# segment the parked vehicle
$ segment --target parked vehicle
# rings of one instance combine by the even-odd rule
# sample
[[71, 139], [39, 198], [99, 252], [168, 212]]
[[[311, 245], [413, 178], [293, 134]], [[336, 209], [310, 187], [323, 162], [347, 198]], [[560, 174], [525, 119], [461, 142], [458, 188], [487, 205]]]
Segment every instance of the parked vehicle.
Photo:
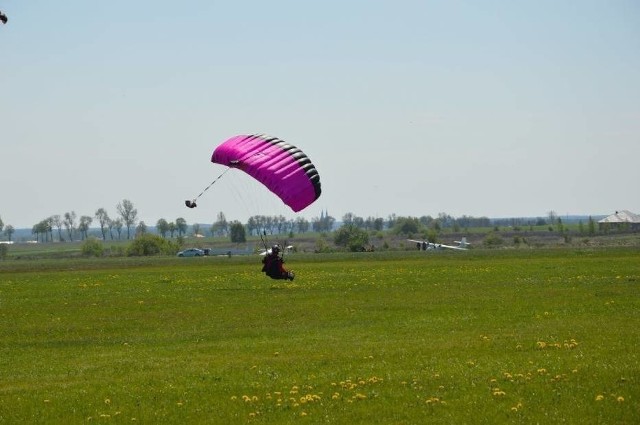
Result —
[[205, 251], [197, 248], [191, 248], [178, 252], [177, 255], [179, 257], [196, 257], [203, 256], [205, 255]]

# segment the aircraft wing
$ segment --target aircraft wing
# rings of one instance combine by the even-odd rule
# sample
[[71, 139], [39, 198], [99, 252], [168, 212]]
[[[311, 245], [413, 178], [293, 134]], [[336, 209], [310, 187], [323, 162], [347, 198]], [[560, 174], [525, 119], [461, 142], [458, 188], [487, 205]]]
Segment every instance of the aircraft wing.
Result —
[[460, 246], [455, 246], [440, 244], [439, 247], [445, 248], [447, 249], [462, 250], [466, 250], [468, 249]]
[[456, 246], [442, 244], [429, 242], [427, 241], [419, 240], [407, 239], [408, 241], [413, 242], [417, 244], [418, 249], [425, 250], [435, 249], [439, 249], [446, 248], [444, 249], [463, 250], [467, 250], [466, 245], [470, 245], [464, 241], [465, 246], [462, 246], [463, 244]]

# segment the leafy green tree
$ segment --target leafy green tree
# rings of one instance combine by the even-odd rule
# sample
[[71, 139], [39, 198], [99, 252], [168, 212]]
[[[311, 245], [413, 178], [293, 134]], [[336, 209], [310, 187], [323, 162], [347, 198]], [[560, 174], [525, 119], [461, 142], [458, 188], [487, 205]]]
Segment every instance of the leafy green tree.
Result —
[[308, 220], [307, 220], [303, 217], [297, 217], [295, 221], [295, 229], [296, 227], [298, 233], [305, 233], [309, 231], [309, 229], [310, 225]]
[[39, 240], [43, 242], [48, 241], [51, 233], [51, 229], [49, 220], [45, 219], [33, 226], [32, 230], [32, 234], [36, 235], [36, 240]]
[[246, 233], [244, 225], [238, 221], [232, 221], [230, 225], [230, 236], [231, 242], [238, 243], [242, 243], [246, 242]]
[[353, 224], [349, 225], [343, 225], [337, 230], [334, 236], [334, 242], [337, 246], [341, 246], [353, 252], [364, 250], [369, 243], [369, 234], [364, 230], [357, 227]]
[[9, 248], [7, 244], [0, 244], [0, 260], [5, 260], [8, 254]]
[[163, 218], [162, 218], [158, 220], [156, 224], [156, 228], [159, 234], [164, 238], [166, 238], [166, 235], [169, 230], [169, 223]]
[[130, 232], [131, 228], [135, 225], [137, 218], [137, 209], [135, 209], [132, 202], [128, 199], [124, 199], [123, 201], [117, 204], [117, 210], [124, 224], [127, 228], [127, 239], [130, 239]]
[[147, 227], [144, 221], [140, 221], [136, 228], [136, 237], [138, 237], [147, 233]]
[[176, 224], [176, 228], [178, 232], [178, 237], [182, 237], [186, 234], [188, 227], [186, 220], [183, 218], [177, 218], [175, 224]]
[[331, 231], [335, 222], [335, 218], [331, 216], [326, 212], [322, 212], [320, 218], [316, 218], [312, 219], [312, 227], [314, 231], [319, 232], [327, 232]]
[[595, 220], [590, 216], [589, 215], [588, 226], [588, 234], [592, 236], [595, 235], [596, 232], [595, 227]]
[[393, 233], [400, 235], [408, 235], [417, 234], [421, 232], [422, 226], [418, 218], [412, 217], [400, 217], [395, 221], [395, 225], [393, 227]]
[[13, 226], [11, 225], [6, 225], [4, 228], [4, 233], [8, 240], [8, 241], [12, 241], [12, 235], [14, 234], [15, 230]]

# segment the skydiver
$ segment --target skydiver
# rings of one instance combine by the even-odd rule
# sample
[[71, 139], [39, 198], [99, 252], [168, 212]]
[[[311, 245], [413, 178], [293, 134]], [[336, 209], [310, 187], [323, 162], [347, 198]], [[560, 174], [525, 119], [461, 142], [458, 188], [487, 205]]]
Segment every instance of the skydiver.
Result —
[[262, 270], [265, 274], [273, 279], [287, 279], [293, 281], [294, 277], [294, 273], [285, 269], [283, 265], [284, 261], [280, 254], [280, 247], [276, 244], [271, 248], [271, 252], [267, 252], [265, 256], [262, 261], [263, 265]]
[[1, 20], [3, 24], [6, 24], [8, 20], [7, 16], [1, 11], [0, 12], [0, 22]]

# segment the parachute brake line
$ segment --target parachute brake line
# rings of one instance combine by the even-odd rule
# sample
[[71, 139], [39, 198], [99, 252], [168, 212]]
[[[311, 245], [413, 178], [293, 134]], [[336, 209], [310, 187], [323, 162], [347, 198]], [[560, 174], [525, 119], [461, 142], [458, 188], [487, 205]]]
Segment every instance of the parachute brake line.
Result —
[[[261, 242], [262, 241], [265, 248], [265, 252], [268, 252], [268, 248], [267, 243], [265, 237], [266, 239], [266, 230], [262, 229], [264, 230], [260, 233]], [[264, 234], [264, 238], [263, 236]]]
[[211, 186], [215, 183], [225, 174], [233, 167], [229, 167], [216, 178], [198, 195], [192, 200], [187, 200], [185, 201], [185, 205], [190, 208], [194, 208], [198, 205], [196, 205], [196, 200], [200, 198]]

